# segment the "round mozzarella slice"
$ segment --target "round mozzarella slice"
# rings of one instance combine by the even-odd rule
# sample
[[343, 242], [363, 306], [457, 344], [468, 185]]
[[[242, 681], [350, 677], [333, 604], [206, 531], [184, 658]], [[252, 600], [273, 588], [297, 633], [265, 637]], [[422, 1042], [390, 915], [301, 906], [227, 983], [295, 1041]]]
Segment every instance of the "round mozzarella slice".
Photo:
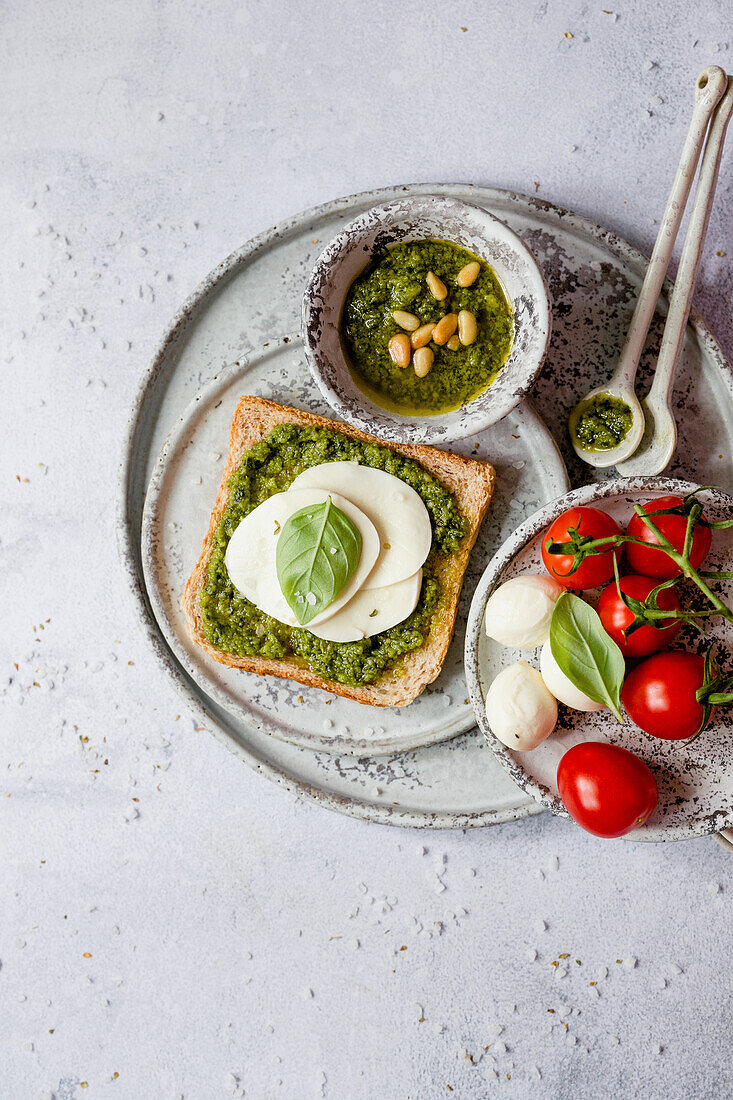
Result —
[[353, 461], [335, 461], [308, 468], [295, 479], [289, 491], [311, 488], [317, 488], [332, 491], [346, 497], [371, 520], [378, 532], [381, 546], [379, 557], [368, 582], [370, 588], [382, 587], [411, 576], [422, 566], [430, 550], [432, 539], [432, 529], [429, 515], [422, 499], [414, 489], [395, 476]]
[[363, 589], [356, 593], [346, 605], [319, 625], [308, 624], [307, 629], [319, 638], [335, 642], [350, 642], [373, 636], [404, 621], [416, 607], [421, 589], [422, 568], [412, 576], [384, 587]]
[[275, 494], [263, 502], [243, 519], [230, 539], [225, 556], [225, 562], [231, 581], [240, 593], [265, 613], [290, 626], [300, 625], [281, 591], [276, 571], [276, 547], [280, 532], [289, 517], [304, 507], [323, 503], [330, 496], [334, 505], [341, 509], [360, 531], [362, 539], [362, 554], [357, 568], [351, 579], [332, 603], [313, 619], [308, 628], [326, 620], [347, 603], [363, 584], [371, 572], [380, 552], [380, 540], [374, 525], [357, 507], [337, 493], [318, 489], [303, 489]]

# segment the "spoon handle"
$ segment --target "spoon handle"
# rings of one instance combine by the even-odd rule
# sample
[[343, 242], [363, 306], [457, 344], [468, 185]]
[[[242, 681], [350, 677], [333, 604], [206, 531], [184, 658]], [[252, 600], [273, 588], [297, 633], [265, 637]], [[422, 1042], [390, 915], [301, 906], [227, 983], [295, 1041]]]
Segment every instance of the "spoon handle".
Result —
[[669, 403], [675, 371], [685, 336], [692, 298], [701, 259], [716, 187], [726, 131], [733, 109], [733, 78], [715, 110], [706, 142], [694, 201], [681, 255], [679, 267], [660, 348], [656, 370], [648, 399], [656, 402]]
[[727, 83], [726, 73], [719, 66], [710, 66], [699, 75], [695, 84], [695, 103], [691, 121], [676, 174], [624, 346], [611, 380], [611, 387], [622, 386], [632, 388], [641, 354], [657, 303], [691, 187], [711, 113], [725, 91]]

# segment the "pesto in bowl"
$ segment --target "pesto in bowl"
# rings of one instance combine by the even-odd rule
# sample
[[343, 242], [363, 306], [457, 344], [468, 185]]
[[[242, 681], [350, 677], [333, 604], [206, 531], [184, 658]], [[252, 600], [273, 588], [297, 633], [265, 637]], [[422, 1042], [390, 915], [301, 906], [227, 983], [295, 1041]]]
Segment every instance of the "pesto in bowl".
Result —
[[[322, 395], [339, 418], [369, 434], [397, 443], [442, 445], [480, 433], [503, 418], [520, 403], [540, 372], [551, 336], [551, 310], [549, 292], [542, 271], [517, 233], [487, 210], [474, 204], [439, 195], [411, 195], [361, 212], [329, 242], [315, 263], [303, 297], [303, 340], [310, 370]], [[435, 290], [437, 278], [444, 284], [444, 293], [431, 294], [442, 314], [437, 341], [432, 332], [422, 346], [412, 340], [420, 326], [420, 291], [412, 301], [412, 318], [391, 317], [393, 335], [383, 332], [388, 347], [378, 349], [378, 362], [357, 373], [352, 358], [362, 337], [370, 341], [373, 332], [397, 306], [370, 314], [366, 299], [358, 318], [347, 311], [356, 309], [357, 288], [365, 283], [383, 260], [415, 252], [405, 245], [422, 245], [431, 252], [431, 263], [446, 260], [446, 269], [435, 271], [419, 263], [420, 286]], [[512, 313], [510, 346], [490, 351], [491, 362], [480, 365], [477, 377], [466, 358], [468, 382], [459, 369], [445, 388], [440, 381], [447, 362], [482, 341], [481, 304], [470, 296], [463, 299], [476, 307], [478, 316], [466, 309], [462, 334], [442, 331], [461, 317], [453, 309], [461, 304], [459, 292], [481, 283], [471, 278], [457, 281], [457, 274], [469, 261], [478, 276], [489, 269], [503, 293], [505, 310]], [[391, 378], [395, 393], [386, 393], [386, 379]], [[391, 403], [404, 410], [420, 405], [419, 411], [395, 411]], [[416, 395], [417, 382], [428, 380]], [[363, 372], [375, 370], [370, 381]], [[425, 308], [437, 309], [425, 298]], [[404, 370], [406, 376], [398, 379], [397, 370]], [[390, 351], [396, 353], [393, 371]]]
[[[200, 603], [204, 634], [212, 646], [236, 656], [299, 660], [319, 676], [347, 685], [357, 686], [375, 682], [387, 670], [395, 667], [405, 655], [424, 643], [442, 606], [441, 563], [458, 549], [467, 529], [453, 495], [415, 461], [377, 444], [364, 442], [325, 428], [282, 425], [245, 453], [228, 482], [229, 502], [216, 530]], [[433, 535], [430, 553], [423, 567], [423, 583], [416, 608], [407, 619], [382, 633], [354, 642], [333, 642], [318, 638], [304, 627], [291, 627], [266, 614], [239, 593], [231, 581], [225, 563], [226, 546], [242, 519], [273, 494], [287, 490], [297, 475], [309, 467], [340, 460], [353, 461], [387, 472], [407, 483], [421, 496], [430, 517]]]
[[[514, 334], [513, 309], [496, 273], [485, 260], [449, 241], [425, 239], [402, 242], [376, 255], [350, 286], [344, 304], [341, 321], [342, 341], [356, 385], [374, 402], [389, 411], [411, 415], [434, 415], [463, 407], [488, 388], [500, 372], [511, 351]], [[426, 376], [420, 377], [411, 364], [402, 368], [391, 358], [389, 347], [392, 337], [405, 332], [393, 315], [397, 310], [412, 316], [423, 326], [464, 310], [469, 312], [476, 320], [476, 337], [466, 347], [456, 336], [451, 345], [429, 342], [433, 362]], [[469, 286], [460, 286], [455, 277], [471, 263], [478, 265], [478, 273]], [[432, 272], [444, 285], [448, 296], [438, 301], [428, 286], [428, 274]]]

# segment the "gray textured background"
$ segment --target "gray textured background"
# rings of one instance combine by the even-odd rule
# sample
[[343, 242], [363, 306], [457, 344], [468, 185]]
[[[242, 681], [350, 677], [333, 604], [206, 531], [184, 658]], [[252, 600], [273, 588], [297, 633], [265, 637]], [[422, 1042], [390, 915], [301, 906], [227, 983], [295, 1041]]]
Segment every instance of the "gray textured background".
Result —
[[[3, 407], [0, 546], [5, 624], [0, 637], [3, 781], [0, 785], [0, 1095], [7, 1099], [207, 1100], [221, 1096], [412, 1100], [457, 1097], [731, 1097], [731, 858], [711, 839], [669, 847], [598, 842], [564, 821], [543, 817], [467, 835], [407, 833], [327, 814], [260, 780], [192, 721], [145, 649], [121, 585], [113, 533], [116, 470], [127, 409], [158, 334], [186, 293], [227, 253], [254, 233], [305, 206], [381, 184], [421, 180], [466, 180], [536, 193], [606, 224], [649, 252], [686, 127], [694, 75], [709, 62], [733, 66], [729, 2], [463, 3], [209, 3], [7, 0], [0, 39], [3, 145], [1, 224]], [[730, 355], [732, 351], [733, 156], [726, 155], [696, 302]], [[565, 978], [550, 963], [568, 952]]]

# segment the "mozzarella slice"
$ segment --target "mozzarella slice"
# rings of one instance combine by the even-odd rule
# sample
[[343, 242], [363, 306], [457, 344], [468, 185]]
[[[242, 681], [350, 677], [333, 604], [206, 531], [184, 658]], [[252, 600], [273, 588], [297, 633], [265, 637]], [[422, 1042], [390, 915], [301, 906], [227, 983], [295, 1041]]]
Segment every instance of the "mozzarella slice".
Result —
[[317, 488], [337, 493], [348, 499], [372, 521], [379, 535], [381, 548], [378, 560], [367, 581], [370, 588], [378, 588], [411, 577], [420, 569], [428, 555], [432, 542], [432, 529], [429, 515], [422, 499], [414, 489], [398, 478], [383, 471], [351, 461], [335, 461], [308, 468], [294, 480], [289, 491]]
[[379, 535], [370, 520], [348, 500], [334, 492], [312, 488], [278, 493], [268, 498], [241, 521], [231, 538], [225, 554], [225, 564], [231, 580], [239, 592], [265, 613], [290, 626], [300, 625], [281, 592], [276, 569], [276, 547], [280, 532], [288, 518], [302, 508], [323, 503], [330, 496], [334, 504], [344, 512], [360, 531], [362, 539], [362, 554], [357, 568], [351, 579], [334, 601], [308, 624], [309, 629], [332, 616], [350, 600], [369, 576], [380, 553]]
[[402, 622], [414, 611], [420, 594], [422, 579], [422, 568], [406, 579], [381, 587], [360, 589], [346, 605], [319, 625], [308, 624], [307, 629], [321, 639], [337, 642], [350, 642], [373, 636]]

